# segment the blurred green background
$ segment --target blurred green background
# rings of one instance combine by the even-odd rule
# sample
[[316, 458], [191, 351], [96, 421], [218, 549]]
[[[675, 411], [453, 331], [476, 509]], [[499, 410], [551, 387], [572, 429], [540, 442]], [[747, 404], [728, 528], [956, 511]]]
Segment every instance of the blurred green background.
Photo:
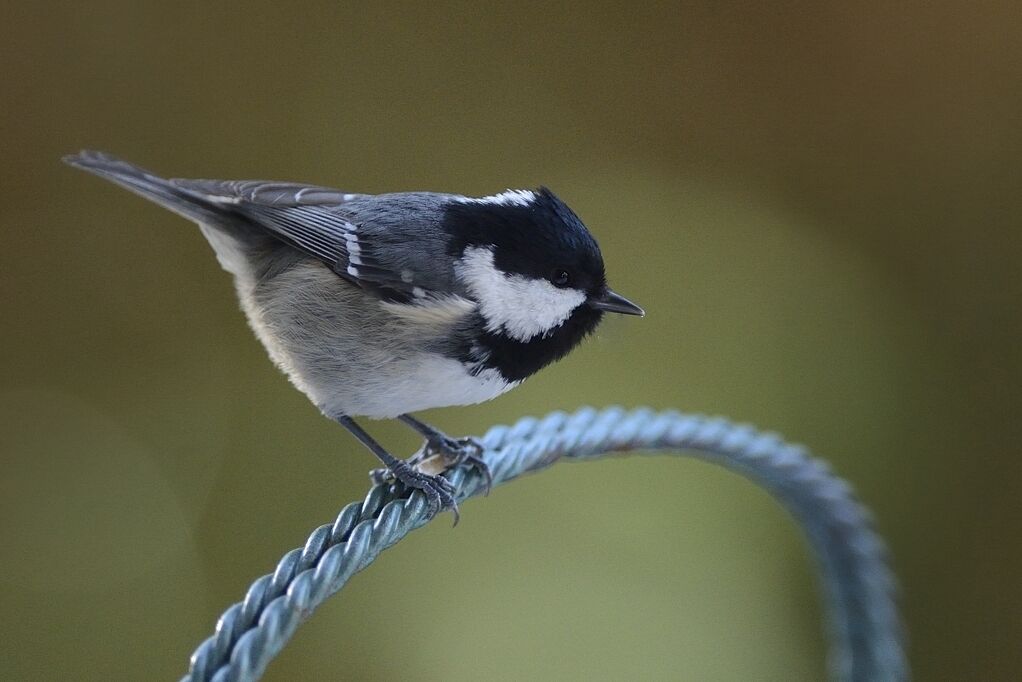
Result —
[[[365, 491], [372, 458], [340, 428], [321, 417], [269, 362], [237, 309], [231, 285], [196, 228], [170, 213], [59, 163], [60, 155], [85, 147], [107, 150], [171, 176], [298, 179], [364, 192], [430, 189], [486, 194], [508, 187], [549, 185], [574, 207], [601, 241], [613, 286], [647, 308], [646, 319], [614, 319], [575, 354], [493, 403], [423, 415], [453, 433], [482, 433], [490, 424], [585, 404], [641, 404], [723, 414], [781, 432], [829, 459], [875, 511], [903, 584], [913, 666], [918, 680], [1009, 680], [1022, 666], [1021, 422], [1022, 62], [1018, 3], [860, 3], [510, 4], [214, 3], [188, 2], [7, 3], [0, 26], [3, 166], [0, 200], [3, 356], [0, 383], [0, 679], [176, 679], [220, 612], [312, 529]], [[796, 528], [764, 493], [735, 476], [695, 461], [633, 458], [549, 470], [466, 505], [456, 531], [443, 519], [396, 546], [313, 617], [270, 669], [266, 679], [553, 680], [597, 679], [816, 680], [824, 676], [824, 643], [812, 565]], [[371, 430], [400, 454], [418, 444], [406, 429], [383, 421]]]

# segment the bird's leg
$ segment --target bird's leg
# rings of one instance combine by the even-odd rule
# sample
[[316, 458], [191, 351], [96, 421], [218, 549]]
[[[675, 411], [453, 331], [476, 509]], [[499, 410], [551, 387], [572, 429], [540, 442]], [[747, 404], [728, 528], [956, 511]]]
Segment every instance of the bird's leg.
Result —
[[446, 469], [465, 463], [469, 463], [475, 467], [483, 474], [486, 483], [485, 494], [488, 494], [492, 486], [492, 474], [489, 467], [482, 458], [483, 446], [479, 441], [473, 438], [466, 438], [454, 439], [409, 414], [399, 415], [398, 419], [426, 438], [426, 445], [423, 452], [424, 459], [434, 455], [440, 456]]
[[459, 518], [458, 506], [454, 496], [454, 487], [440, 475], [431, 475], [419, 470], [407, 461], [396, 458], [388, 452], [348, 416], [336, 417], [336, 421], [347, 429], [382, 462], [392, 476], [408, 488], [422, 490], [428, 500], [431, 517], [445, 509], [452, 509], [456, 525]]

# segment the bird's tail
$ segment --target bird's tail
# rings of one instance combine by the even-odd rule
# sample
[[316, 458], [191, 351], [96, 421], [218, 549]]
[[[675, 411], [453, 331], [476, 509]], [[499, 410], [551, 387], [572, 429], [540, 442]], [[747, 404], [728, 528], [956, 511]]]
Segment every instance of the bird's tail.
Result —
[[94, 151], [84, 151], [63, 157], [64, 162], [72, 166], [89, 172], [115, 183], [184, 217], [202, 224], [215, 225], [221, 224], [228, 220], [228, 211], [205, 198], [180, 187], [169, 180], [156, 176], [137, 166], [102, 152]]

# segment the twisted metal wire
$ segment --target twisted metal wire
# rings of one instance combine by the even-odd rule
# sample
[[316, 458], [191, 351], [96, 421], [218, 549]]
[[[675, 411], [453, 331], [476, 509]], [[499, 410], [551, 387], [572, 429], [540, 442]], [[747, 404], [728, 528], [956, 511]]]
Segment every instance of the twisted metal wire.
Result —
[[[721, 419], [641, 408], [629, 411], [614, 407], [598, 411], [588, 407], [571, 414], [555, 412], [542, 419], [525, 418], [511, 426], [494, 426], [482, 439], [484, 460], [491, 468], [494, 486], [546, 467], [560, 459], [585, 460], [636, 449], [652, 453], [679, 450], [736, 471], [769, 491], [801, 525], [819, 562], [828, 609], [831, 643], [829, 665], [833, 679], [845, 681], [908, 680], [909, 670], [903, 647], [903, 633], [896, 602], [896, 586], [882, 541], [872, 528], [870, 513], [854, 497], [849, 485], [799, 446], [784, 443], [778, 436]], [[408, 496], [390, 485], [374, 486], [363, 501], [347, 504], [334, 522], [315, 529], [302, 548], [286, 553], [273, 573], [255, 580], [242, 602], [232, 605], [219, 619], [215, 632], [192, 654], [190, 671], [181, 682], [246, 682], [259, 679], [270, 661], [280, 652], [297, 629], [324, 600], [341, 589], [352, 575], [368, 566], [379, 553], [429, 521], [426, 500], [419, 490]], [[482, 492], [485, 484], [477, 470], [464, 465], [447, 473], [460, 501]]]

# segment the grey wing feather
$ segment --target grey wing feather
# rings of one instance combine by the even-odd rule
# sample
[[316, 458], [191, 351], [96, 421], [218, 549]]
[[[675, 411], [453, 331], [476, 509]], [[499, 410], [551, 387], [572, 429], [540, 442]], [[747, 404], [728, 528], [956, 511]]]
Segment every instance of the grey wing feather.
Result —
[[436, 225], [439, 209], [446, 201], [445, 195], [422, 193], [377, 196], [349, 193], [320, 186], [286, 182], [165, 179], [103, 152], [85, 151], [64, 158], [66, 162], [112, 181], [187, 218], [203, 224], [227, 224], [240, 217], [300, 251], [325, 263], [336, 273], [382, 299], [401, 301], [434, 294], [459, 293], [452, 270], [437, 265], [444, 262], [446, 242]]
[[372, 205], [372, 195], [347, 193], [334, 189], [307, 184], [252, 180], [229, 181], [173, 179], [172, 183], [183, 190], [202, 195], [208, 200], [240, 213], [295, 248], [322, 261], [338, 275], [387, 300], [406, 301], [417, 295], [428, 295], [429, 284], [416, 277], [413, 269], [402, 267], [389, 251], [400, 246], [402, 239], [396, 240], [397, 244], [385, 244], [375, 225], [356, 225], [373, 214], [373, 209], [365, 210], [366, 200]]
[[258, 180], [235, 180], [231, 181], [215, 180], [176, 179], [169, 180], [172, 184], [185, 189], [207, 195], [210, 199], [227, 203], [236, 203], [240, 201], [247, 201], [264, 205], [279, 206], [322, 205], [337, 205], [367, 197], [363, 194], [348, 193], [332, 188], [300, 183]]

